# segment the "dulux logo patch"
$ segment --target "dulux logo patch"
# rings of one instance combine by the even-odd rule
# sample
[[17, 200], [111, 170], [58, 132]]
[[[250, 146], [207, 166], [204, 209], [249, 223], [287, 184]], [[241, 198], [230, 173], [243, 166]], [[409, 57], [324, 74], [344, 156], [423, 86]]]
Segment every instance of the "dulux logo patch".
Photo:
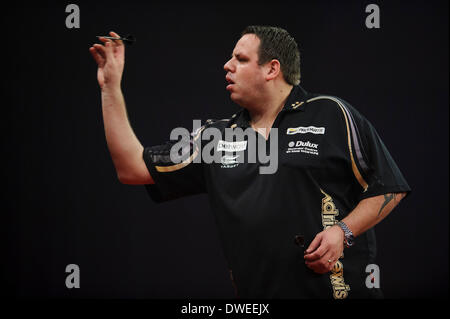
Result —
[[319, 144], [315, 143], [311, 143], [310, 141], [305, 142], [303, 141], [292, 141], [288, 143], [288, 147], [286, 151], [286, 153], [303, 153], [315, 155], [319, 155], [318, 149], [319, 145]]

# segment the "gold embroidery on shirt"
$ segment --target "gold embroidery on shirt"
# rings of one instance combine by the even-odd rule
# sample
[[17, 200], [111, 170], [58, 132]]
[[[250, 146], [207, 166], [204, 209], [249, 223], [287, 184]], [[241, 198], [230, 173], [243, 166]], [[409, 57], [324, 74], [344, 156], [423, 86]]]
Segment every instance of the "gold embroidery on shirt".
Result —
[[[330, 275], [330, 280], [332, 285], [333, 291], [333, 297], [336, 299], [345, 299], [348, 295], [348, 291], [350, 291], [350, 286], [345, 283], [343, 273], [344, 268], [342, 263], [339, 259], [334, 265]], [[324, 196], [322, 200], [322, 223], [324, 230], [336, 224], [338, 221], [335, 217], [339, 215], [339, 211], [336, 207], [331, 196], [326, 193], [321, 189], [320, 190]], [[343, 258], [343, 254], [342, 256], [339, 258]]]

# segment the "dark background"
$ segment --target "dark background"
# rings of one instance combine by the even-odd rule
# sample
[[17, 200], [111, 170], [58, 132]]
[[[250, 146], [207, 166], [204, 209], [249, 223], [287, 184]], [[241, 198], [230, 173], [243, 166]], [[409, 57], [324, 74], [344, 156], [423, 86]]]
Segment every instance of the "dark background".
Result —
[[[227, 118], [239, 108], [230, 101], [225, 88], [223, 65], [230, 55], [242, 29], [249, 24], [275, 25], [287, 29], [298, 42], [301, 50], [302, 86], [308, 91], [339, 96], [352, 104], [374, 124], [413, 190], [412, 194], [385, 220], [376, 226], [382, 290], [387, 298], [423, 298], [448, 297], [448, 1], [308, 1], [261, 3], [151, 3], [130, 1], [93, 3], [74, 1], [80, 8], [80, 29], [67, 29], [65, 8], [71, 2], [24, 4], [2, 10], [2, 79], [4, 91], [1, 106], [2, 172], [2, 275], [1, 293], [4, 298], [233, 298], [233, 291], [206, 194], [157, 205], [147, 195], [143, 186], [123, 186], [117, 179], [105, 142], [95, 64], [88, 51], [98, 36], [113, 30], [121, 34], [132, 33], [138, 41], [126, 50], [126, 63], [122, 86], [133, 128], [144, 146], [166, 141], [172, 128], [181, 126], [192, 129], [192, 119]], [[370, 2], [380, 5], [381, 29], [367, 29], [365, 8]], [[73, 263], [79, 265], [81, 272], [81, 289], [67, 289], [65, 267]]]

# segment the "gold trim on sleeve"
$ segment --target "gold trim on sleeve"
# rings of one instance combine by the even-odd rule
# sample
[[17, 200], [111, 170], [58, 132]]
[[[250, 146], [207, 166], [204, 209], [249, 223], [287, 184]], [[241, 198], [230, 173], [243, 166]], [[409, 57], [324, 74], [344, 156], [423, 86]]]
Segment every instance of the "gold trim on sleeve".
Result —
[[366, 191], [368, 187], [368, 183], [365, 181], [360, 172], [357, 166], [354, 158], [352, 149], [350, 131], [347, 114], [346, 113], [340, 101], [332, 97], [324, 96], [320, 96], [311, 99], [306, 102], [308, 102], [320, 99], [329, 99], [337, 103], [339, 106], [341, 110], [344, 115], [346, 125], [347, 133], [347, 140], [351, 162], [352, 170], [358, 182], [362, 187], [365, 191]]

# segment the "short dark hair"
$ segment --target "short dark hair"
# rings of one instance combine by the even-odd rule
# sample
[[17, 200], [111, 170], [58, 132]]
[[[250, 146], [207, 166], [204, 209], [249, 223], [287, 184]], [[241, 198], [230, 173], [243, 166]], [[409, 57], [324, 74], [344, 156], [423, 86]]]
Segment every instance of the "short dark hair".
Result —
[[248, 34], [255, 34], [260, 39], [260, 43], [258, 55], [258, 64], [261, 65], [266, 63], [273, 59], [277, 59], [280, 63], [282, 73], [286, 82], [292, 85], [298, 85], [300, 82], [300, 55], [297, 43], [293, 37], [285, 30], [279, 27], [265, 26], [247, 26], [241, 34], [241, 36]]

